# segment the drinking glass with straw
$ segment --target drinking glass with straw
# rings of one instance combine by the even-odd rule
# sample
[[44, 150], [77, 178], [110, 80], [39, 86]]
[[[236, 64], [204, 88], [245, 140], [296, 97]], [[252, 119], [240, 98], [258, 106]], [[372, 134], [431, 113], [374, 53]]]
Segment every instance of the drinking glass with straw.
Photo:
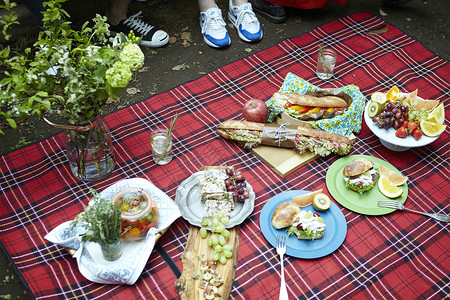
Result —
[[176, 121], [179, 115], [177, 113], [173, 119], [168, 130], [164, 129], [157, 129], [151, 132], [150, 136], [150, 140], [152, 147], [152, 156], [154, 161], [159, 165], [164, 165], [168, 163], [172, 160], [173, 155], [172, 150], [172, 136], [171, 134], [173, 130]]

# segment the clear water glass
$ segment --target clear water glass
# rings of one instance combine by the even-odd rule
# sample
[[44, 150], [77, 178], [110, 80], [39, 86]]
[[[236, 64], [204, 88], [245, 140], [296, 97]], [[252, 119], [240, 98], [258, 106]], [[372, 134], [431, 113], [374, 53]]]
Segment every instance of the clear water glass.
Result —
[[164, 165], [168, 163], [172, 160], [173, 155], [172, 150], [172, 135], [167, 136], [168, 130], [164, 129], [157, 129], [152, 131], [150, 135], [150, 140], [152, 148], [152, 157], [155, 163], [159, 165]]
[[337, 57], [337, 53], [333, 50], [328, 48], [324, 48], [323, 51], [319, 51], [318, 58], [317, 69], [316, 74], [320, 79], [325, 80], [329, 79], [333, 76], [334, 70], [335, 65]]

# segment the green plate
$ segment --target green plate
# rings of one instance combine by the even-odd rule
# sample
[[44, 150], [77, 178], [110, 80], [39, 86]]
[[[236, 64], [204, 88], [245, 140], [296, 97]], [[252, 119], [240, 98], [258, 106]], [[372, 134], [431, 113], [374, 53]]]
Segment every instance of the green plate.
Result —
[[346, 187], [342, 171], [346, 165], [356, 158], [365, 158], [373, 161], [376, 169], [380, 164], [394, 171], [396, 168], [381, 159], [365, 155], [351, 155], [339, 159], [330, 166], [327, 172], [326, 179], [326, 184], [329, 192], [338, 203], [350, 210], [361, 214], [370, 215], [384, 215], [393, 212], [395, 209], [377, 207], [378, 200], [395, 200], [404, 203], [407, 197], [408, 191], [407, 183], [399, 186], [404, 192], [399, 198], [391, 199], [385, 196], [378, 190], [378, 181], [372, 189], [360, 195], [359, 193], [349, 189]]

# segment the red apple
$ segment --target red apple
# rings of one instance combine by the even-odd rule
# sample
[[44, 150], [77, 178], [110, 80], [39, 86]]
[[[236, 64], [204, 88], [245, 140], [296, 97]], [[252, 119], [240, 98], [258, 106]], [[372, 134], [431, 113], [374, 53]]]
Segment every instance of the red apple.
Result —
[[257, 99], [250, 99], [244, 104], [243, 108], [243, 112], [244, 118], [248, 121], [255, 122], [264, 123], [267, 121], [268, 115], [268, 109], [264, 101]]

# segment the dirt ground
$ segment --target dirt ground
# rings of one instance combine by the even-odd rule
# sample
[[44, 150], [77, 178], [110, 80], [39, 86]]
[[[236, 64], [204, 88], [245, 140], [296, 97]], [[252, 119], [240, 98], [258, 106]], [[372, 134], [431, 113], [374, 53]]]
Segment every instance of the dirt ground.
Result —
[[[120, 108], [149, 98], [153, 95], [164, 92], [188, 81], [194, 80], [219, 67], [275, 45], [287, 38], [298, 36], [328, 21], [342, 17], [354, 12], [369, 12], [380, 17], [422, 43], [425, 47], [446, 60], [450, 59], [449, 36], [449, 19], [447, 14], [450, 9], [450, 0], [414, 0], [402, 6], [394, 7], [382, 6], [381, 0], [348, 0], [345, 5], [330, 4], [322, 9], [310, 10], [288, 9], [288, 20], [281, 24], [273, 24], [260, 17], [264, 33], [263, 40], [252, 45], [239, 40], [236, 30], [228, 28], [232, 42], [230, 47], [219, 50], [208, 47], [203, 41], [198, 20], [199, 12], [196, 0], [150, 0], [146, 2], [132, 2], [129, 12], [134, 13], [141, 11], [150, 23], [164, 29], [175, 40], [164, 47], [156, 49], [143, 49], [146, 58], [143, 72], [138, 72], [134, 81], [128, 86], [132, 89], [123, 92], [120, 98], [120, 102], [110, 106], [102, 112], [108, 114]], [[32, 118], [21, 128], [14, 130], [4, 130], [5, 135], [0, 137], [0, 156], [31, 143], [44, 139], [58, 132], [36, 118]], [[26, 290], [15, 270], [4, 253], [0, 250], [0, 299], [29, 299]], [[75, 28], [81, 26], [86, 20], [90, 20], [96, 13], [103, 14], [106, 10], [109, 1], [97, 1], [80, 0], [67, 2], [64, 7], [68, 12]], [[15, 10], [19, 13], [21, 25], [14, 30], [14, 46], [20, 49], [33, 44], [38, 33], [38, 29], [30, 15], [22, 4]], [[219, 0], [216, 2], [225, 16], [229, 1]]]

